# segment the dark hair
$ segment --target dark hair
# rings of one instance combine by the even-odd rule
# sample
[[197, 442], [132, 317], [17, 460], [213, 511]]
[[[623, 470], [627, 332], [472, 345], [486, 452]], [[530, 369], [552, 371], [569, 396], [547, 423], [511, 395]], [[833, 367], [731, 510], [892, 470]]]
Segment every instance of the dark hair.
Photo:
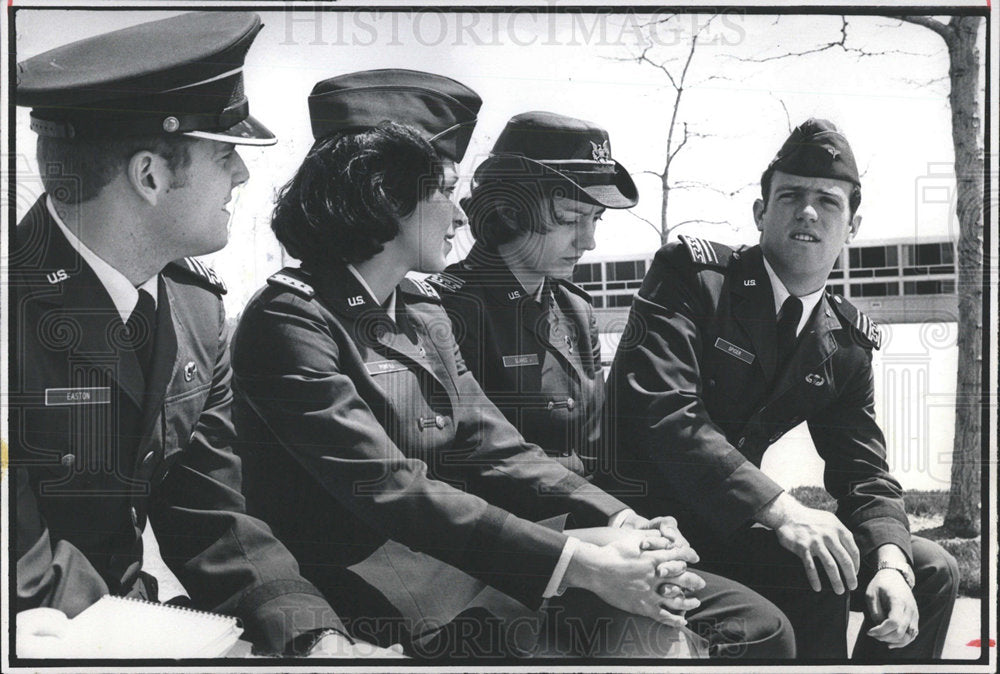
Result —
[[[766, 210], [770, 195], [771, 181], [776, 169], [768, 168], [763, 173], [761, 179], [761, 190], [763, 203]], [[853, 184], [853, 188], [849, 196], [849, 205], [850, 217], [853, 218], [861, 202], [861, 190], [859, 186]]]
[[[494, 249], [499, 245], [512, 241], [523, 232], [547, 232], [546, 221], [542, 216], [543, 206], [548, 208], [552, 216], [549, 221], [555, 221], [553, 202], [554, 197], [570, 197], [570, 192], [560, 180], [536, 176], [519, 180], [490, 180], [474, 185], [468, 198], [462, 201], [462, 206], [468, 218], [475, 239], [489, 249]], [[506, 212], [509, 217], [501, 217], [501, 212]]]
[[270, 224], [278, 240], [290, 255], [306, 263], [325, 264], [332, 260], [354, 263], [369, 259], [384, 249], [383, 244], [399, 234], [398, 219], [412, 213], [418, 203], [440, 188], [443, 180], [443, 166], [432, 146], [410, 127], [386, 121], [373, 129], [346, 130], [316, 141], [291, 180], [280, 189]]
[[181, 136], [156, 135], [105, 139], [70, 139], [39, 136], [37, 142], [37, 155], [43, 184], [47, 193], [60, 203], [74, 205], [91, 200], [125, 168], [129, 161], [137, 152], [146, 151], [152, 152], [164, 158], [174, 175], [170, 187], [182, 187], [187, 179], [184, 172], [191, 160], [189, 148], [197, 139]]

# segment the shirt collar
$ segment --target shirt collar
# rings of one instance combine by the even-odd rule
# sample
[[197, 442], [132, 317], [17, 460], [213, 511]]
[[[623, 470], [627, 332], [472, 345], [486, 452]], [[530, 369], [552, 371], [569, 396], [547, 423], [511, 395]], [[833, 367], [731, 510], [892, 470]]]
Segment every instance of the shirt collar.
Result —
[[[361, 274], [353, 264], [347, 263], [347, 268], [358, 281], [373, 300], [377, 301], [376, 296], [369, 285]], [[396, 300], [396, 291], [394, 288], [389, 297], [383, 306], [387, 313], [390, 320], [395, 324]]]
[[85, 263], [90, 267], [107, 291], [123, 321], [127, 321], [138, 301], [138, 289], [144, 290], [152, 296], [155, 306], [158, 300], [158, 275], [153, 276], [137, 288], [120, 272], [91, 250], [68, 228], [55, 209], [51, 197], [47, 195], [46, 204], [50, 215], [72, 248], [76, 250]]
[[[791, 294], [768, 262], [765, 255], [763, 260], [766, 271], [769, 277], [773, 294], [775, 316], [779, 313], [785, 301]], [[822, 288], [808, 295], [798, 296], [803, 306], [802, 314], [796, 330], [796, 335], [801, 333], [823, 295], [825, 289]]]

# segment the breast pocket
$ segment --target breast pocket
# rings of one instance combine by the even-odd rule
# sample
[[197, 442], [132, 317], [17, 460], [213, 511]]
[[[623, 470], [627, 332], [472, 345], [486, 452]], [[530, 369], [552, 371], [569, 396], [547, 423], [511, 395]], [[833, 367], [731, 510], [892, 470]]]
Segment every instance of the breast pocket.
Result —
[[211, 389], [211, 382], [203, 382], [194, 387], [165, 398], [163, 409], [165, 430], [164, 445], [164, 458], [169, 458], [189, 445], [199, 419], [204, 411]]
[[701, 376], [704, 396], [707, 400], [722, 402], [729, 404], [746, 401], [760, 384], [763, 377], [763, 372], [758, 362], [758, 357], [749, 347], [745, 346], [739, 341], [716, 337], [708, 347], [708, 351], [704, 356]]

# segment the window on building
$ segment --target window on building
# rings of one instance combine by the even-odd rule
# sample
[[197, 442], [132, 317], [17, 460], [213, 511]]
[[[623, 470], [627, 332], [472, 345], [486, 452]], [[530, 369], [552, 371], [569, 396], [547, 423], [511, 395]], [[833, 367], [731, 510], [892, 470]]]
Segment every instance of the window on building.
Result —
[[604, 308], [604, 297], [599, 295], [592, 297], [592, 303], [593, 307], [598, 308]]
[[576, 265], [573, 274], [573, 282], [578, 284], [596, 282], [600, 282], [603, 276], [602, 263], [586, 263]]
[[938, 242], [940, 243], [912, 244], [904, 246], [903, 275], [944, 274], [950, 274], [955, 273], [955, 260], [954, 247], [951, 242]]
[[607, 296], [607, 307], [624, 307], [626, 308], [631, 306], [634, 295], [630, 294], [616, 294]]
[[948, 279], [932, 279], [934, 280], [904, 281], [904, 295], [910, 295], [955, 294], [955, 284], [954, 280]]
[[895, 281], [894, 282], [854, 284], [850, 284], [850, 289], [851, 297], [874, 297], [899, 296], [899, 283]]
[[850, 277], [855, 278], [889, 276], [899, 275], [898, 245], [885, 245], [883, 246], [875, 246], [855, 247], [849, 249], [849, 259]]
[[646, 268], [646, 264], [645, 260], [629, 260], [617, 262], [608, 263], [608, 281], [626, 281], [641, 280], [645, 274]]
[[844, 284], [832, 284], [827, 286], [827, 290], [831, 293], [837, 295], [844, 295]]

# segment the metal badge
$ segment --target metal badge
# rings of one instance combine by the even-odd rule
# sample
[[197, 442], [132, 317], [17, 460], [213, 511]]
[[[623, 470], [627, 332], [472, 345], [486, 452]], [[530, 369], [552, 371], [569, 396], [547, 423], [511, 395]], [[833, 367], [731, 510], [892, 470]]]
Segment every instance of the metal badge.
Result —
[[45, 389], [45, 406], [106, 404], [110, 403], [110, 387], [81, 387], [77, 388], [51, 388]]
[[751, 365], [755, 359], [755, 355], [743, 348], [729, 342], [721, 338], [717, 338], [714, 346], [718, 349], [731, 355]]
[[506, 368], [510, 368], [537, 365], [539, 364], [539, 359], [537, 354], [530, 354], [502, 356], [503, 366]]
[[823, 376], [815, 373], [811, 373], [805, 376], [805, 380], [806, 382], [815, 386], [821, 386], [826, 382]]
[[198, 370], [197, 365], [194, 361], [189, 361], [184, 368], [184, 377], [185, 381], [190, 382], [194, 377]]

